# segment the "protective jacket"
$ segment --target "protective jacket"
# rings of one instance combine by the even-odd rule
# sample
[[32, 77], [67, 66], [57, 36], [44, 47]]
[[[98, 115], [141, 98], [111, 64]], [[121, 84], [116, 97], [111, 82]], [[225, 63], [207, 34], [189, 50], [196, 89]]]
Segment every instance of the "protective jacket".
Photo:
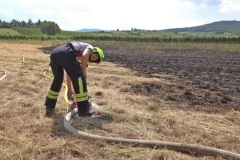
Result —
[[82, 57], [82, 54], [85, 49], [90, 48], [92, 50], [93, 50], [93, 46], [89, 44], [81, 42], [77, 42], [73, 41], [74, 42], [70, 42], [70, 46], [71, 45], [73, 50], [74, 50], [77, 57]]

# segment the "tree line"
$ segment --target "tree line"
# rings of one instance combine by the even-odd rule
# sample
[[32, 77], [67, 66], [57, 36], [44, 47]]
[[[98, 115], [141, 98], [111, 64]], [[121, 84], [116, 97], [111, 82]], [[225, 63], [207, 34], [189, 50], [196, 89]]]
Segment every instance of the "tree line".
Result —
[[43, 34], [52, 35], [56, 35], [56, 34], [61, 32], [61, 30], [57, 23], [56, 23], [52, 21], [48, 21], [44, 20], [43, 23], [40, 19], [35, 23], [30, 19], [29, 18], [27, 22], [23, 21], [18, 21], [14, 19], [10, 22], [8, 22], [0, 20], [0, 28], [8, 28], [21, 27], [36, 28], [40, 28], [40, 29]]

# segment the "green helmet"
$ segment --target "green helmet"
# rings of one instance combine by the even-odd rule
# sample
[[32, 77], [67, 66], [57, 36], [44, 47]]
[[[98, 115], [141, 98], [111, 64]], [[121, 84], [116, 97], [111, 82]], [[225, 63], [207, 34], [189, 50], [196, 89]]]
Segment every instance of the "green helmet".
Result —
[[93, 53], [97, 53], [99, 55], [99, 59], [98, 60], [93, 62], [93, 61], [91, 62], [96, 63], [101, 63], [103, 58], [104, 58], [104, 54], [102, 50], [100, 48], [96, 47], [93, 48]]

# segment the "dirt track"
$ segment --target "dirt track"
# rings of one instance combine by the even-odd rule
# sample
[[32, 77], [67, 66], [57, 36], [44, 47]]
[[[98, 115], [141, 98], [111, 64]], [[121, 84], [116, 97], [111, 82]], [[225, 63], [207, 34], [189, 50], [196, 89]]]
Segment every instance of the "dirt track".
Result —
[[105, 53], [105, 61], [115, 63], [135, 71], [137, 75], [152, 78], [161, 78], [166, 80], [170, 83], [166, 85], [160, 84], [132, 84], [131, 88], [126, 91], [136, 94], [147, 94], [150, 96], [154, 95], [153, 101], [159, 102], [163, 99], [172, 103], [179, 108], [188, 110], [193, 109], [197, 111], [214, 112], [223, 112], [229, 109], [240, 110], [240, 53], [183, 53], [175, 51], [159, 53], [128, 52], [127, 52], [107, 51]]

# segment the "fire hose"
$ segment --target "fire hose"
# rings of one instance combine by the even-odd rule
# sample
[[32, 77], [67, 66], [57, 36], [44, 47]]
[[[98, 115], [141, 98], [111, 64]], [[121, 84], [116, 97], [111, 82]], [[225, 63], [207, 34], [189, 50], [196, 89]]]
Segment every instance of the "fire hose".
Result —
[[176, 151], [184, 152], [195, 153], [212, 156], [220, 156], [226, 158], [240, 159], [240, 154], [235, 153], [215, 148], [208, 147], [199, 145], [188, 144], [176, 143], [172, 142], [156, 141], [143, 140], [135, 139], [128, 139], [118, 138], [108, 137], [90, 134], [82, 131], [78, 130], [70, 125], [70, 121], [72, 116], [78, 112], [76, 107], [72, 112], [68, 113], [65, 118], [64, 121], [64, 126], [69, 132], [79, 136], [84, 139], [91, 140], [103, 140], [107, 142], [118, 143], [125, 144], [129, 144], [135, 146], [143, 147], [156, 148], [164, 148]]
[[[177, 143], [173, 142], [157, 141], [146, 140], [132, 139], [117, 138], [111, 137], [101, 136], [87, 133], [79, 130], [71, 126], [70, 122], [74, 115], [78, 113], [78, 108], [75, 108], [65, 116], [64, 121], [64, 126], [67, 131], [75, 135], [78, 135], [80, 138], [90, 140], [102, 140], [107, 142], [114, 143], [129, 144], [134, 146], [154, 148], [164, 148], [176, 151], [183, 152], [195, 153], [198, 154], [212, 156], [220, 156], [224, 158], [228, 158], [233, 159], [240, 160], [240, 154], [224, 150], [200, 145], [190, 144]], [[67, 86], [64, 82], [63, 85], [65, 88], [65, 92], [64, 97], [65, 101], [69, 104], [71, 104], [67, 97], [67, 90], [68, 90]], [[47, 78], [52, 79], [54, 79], [53, 78], [47, 75], [45, 70], [44, 74]]]
[[[67, 93], [68, 89], [66, 84], [64, 83], [61, 84], [66, 88], [64, 94], [64, 99], [66, 103], [70, 104], [72, 103], [68, 100], [67, 96]], [[25, 58], [23, 55], [22, 60], [22, 62], [25, 64], [36, 64], [32, 62], [27, 62], [26, 63]], [[45, 70], [43, 73], [47, 78], [48, 78], [52, 80], [53, 80], [53, 78], [47, 75]]]
[[[67, 94], [68, 88], [66, 84], [64, 83], [61, 84], [65, 87], [64, 98], [65, 102], [69, 104], [71, 104], [71, 103], [68, 99]], [[46, 72], [45, 70], [43, 74], [48, 78], [52, 80], [53, 80], [53, 78], [47, 75], [46, 76]]]
[[6, 71], [0, 70], [1, 71], [5, 72], [4, 73], [4, 74], [0, 79], [1, 80], [5, 78], [7, 76]]

